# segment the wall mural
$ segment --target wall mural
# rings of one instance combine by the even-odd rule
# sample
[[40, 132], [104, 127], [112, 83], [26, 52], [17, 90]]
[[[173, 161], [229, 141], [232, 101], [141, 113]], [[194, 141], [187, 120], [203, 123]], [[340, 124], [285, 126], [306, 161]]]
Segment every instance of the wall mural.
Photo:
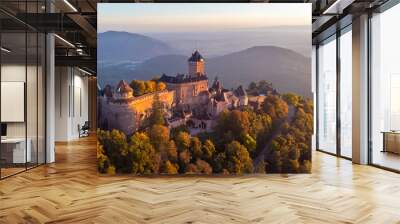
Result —
[[311, 4], [227, 4], [127, 4], [103, 3], [98, 5], [98, 143], [98, 169], [100, 173], [145, 175], [154, 174], [218, 174], [283, 173], [309, 173], [311, 168], [311, 142], [313, 131], [313, 107], [311, 87]]

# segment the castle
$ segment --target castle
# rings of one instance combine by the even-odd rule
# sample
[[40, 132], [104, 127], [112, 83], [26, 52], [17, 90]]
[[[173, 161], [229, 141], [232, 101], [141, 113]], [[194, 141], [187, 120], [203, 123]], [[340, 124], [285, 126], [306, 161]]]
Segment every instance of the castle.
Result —
[[204, 59], [198, 51], [196, 50], [191, 56], [188, 60], [188, 75], [183, 74], [179, 74], [176, 76], [168, 76], [163, 74], [159, 81], [166, 83], [168, 89], [175, 92], [175, 101], [177, 105], [184, 105], [199, 104], [203, 102], [202, 97], [199, 97], [201, 93], [204, 93], [208, 91], [208, 78], [204, 71]]
[[133, 89], [124, 81], [120, 81], [114, 90], [111, 86], [107, 85], [102, 92], [102, 96], [99, 101], [100, 106], [99, 117], [102, 119], [98, 122], [105, 130], [118, 129], [129, 135], [140, 129], [144, 121], [150, 114], [155, 97], [157, 97], [164, 107], [165, 111], [165, 119], [169, 127], [172, 128], [182, 125], [187, 125], [191, 130], [192, 134], [204, 131], [210, 131], [215, 124], [215, 120], [219, 113], [227, 109], [232, 109], [248, 105], [248, 97], [246, 92], [242, 86], [234, 90], [230, 90], [224, 89], [221, 82], [216, 77], [212, 85], [209, 89], [209, 80], [205, 72], [205, 61], [201, 54], [196, 50], [188, 60], [188, 74], [178, 74], [175, 76], [170, 76], [163, 74], [158, 81], [167, 85], [165, 90], [149, 93], [139, 96], [133, 96]]

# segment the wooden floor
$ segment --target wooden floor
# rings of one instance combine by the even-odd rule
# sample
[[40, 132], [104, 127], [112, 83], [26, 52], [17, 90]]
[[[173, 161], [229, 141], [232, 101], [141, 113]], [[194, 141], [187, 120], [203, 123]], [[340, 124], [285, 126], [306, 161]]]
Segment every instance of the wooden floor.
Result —
[[291, 175], [267, 175], [224, 178], [211, 177], [167, 178], [109, 177], [99, 176], [96, 171], [96, 139], [88, 138], [82, 141], [57, 146], [57, 163], [37, 168], [0, 181], [0, 223], [158, 223], [366, 223], [400, 223], [400, 175], [372, 167], [353, 165], [348, 161], [317, 152], [313, 156], [313, 174]]

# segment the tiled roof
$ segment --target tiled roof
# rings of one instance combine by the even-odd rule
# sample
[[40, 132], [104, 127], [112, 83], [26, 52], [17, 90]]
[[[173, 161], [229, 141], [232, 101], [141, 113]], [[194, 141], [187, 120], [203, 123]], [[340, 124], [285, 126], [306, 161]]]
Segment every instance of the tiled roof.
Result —
[[189, 61], [195, 62], [199, 61], [203, 61], [204, 59], [200, 53], [196, 50], [194, 53], [192, 53], [191, 57], [187, 60]]
[[186, 76], [182, 74], [178, 74], [177, 76], [168, 76], [164, 74], [163, 74], [159, 81], [167, 83], [178, 83], [176, 84], [183, 83], [187, 83], [200, 81], [204, 80], [208, 80], [208, 77], [205, 75], [193, 77], [189, 76]]

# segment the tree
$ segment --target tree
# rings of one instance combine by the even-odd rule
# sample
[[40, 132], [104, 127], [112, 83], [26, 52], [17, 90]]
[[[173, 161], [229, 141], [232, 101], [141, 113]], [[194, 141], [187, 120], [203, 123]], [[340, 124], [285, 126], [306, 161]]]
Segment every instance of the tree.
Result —
[[174, 141], [172, 140], [170, 140], [167, 146], [167, 156], [170, 161], [175, 162], [177, 161], [178, 157], [177, 149]]
[[104, 153], [103, 147], [97, 140], [97, 153], [98, 171], [101, 173], [107, 173], [107, 170], [109, 166], [109, 162], [107, 157]]
[[134, 92], [134, 96], [138, 96], [142, 95], [146, 93], [146, 87], [144, 81], [140, 80], [132, 80], [130, 84], [130, 86], [133, 90]]
[[253, 167], [252, 160], [245, 146], [241, 145], [240, 143], [236, 141], [232, 141], [231, 143], [226, 146], [226, 157], [227, 155], [226, 161], [227, 165], [226, 167], [229, 172], [238, 174], [249, 173], [253, 172]]
[[180, 152], [179, 155], [179, 161], [178, 159], [179, 165], [179, 173], [185, 173], [187, 170], [189, 162], [190, 164], [191, 157], [190, 153], [187, 149], [185, 150]]
[[192, 137], [191, 140], [191, 154], [192, 154], [194, 158], [201, 158], [202, 156], [202, 144], [198, 137]]
[[154, 97], [152, 106], [151, 113], [148, 119], [148, 124], [149, 126], [158, 125], [163, 125], [165, 124], [164, 115], [164, 109], [163, 105], [159, 99], [159, 97], [157, 93]]
[[233, 140], [239, 140], [241, 136], [248, 134], [250, 125], [248, 113], [249, 112], [236, 110], [231, 111], [225, 110], [219, 114], [217, 121], [217, 125], [216, 125], [215, 129], [218, 135], [223, 137], [225, 141], [225, 142], [229, 142]]
[[161, 91], [166, 89], [166, 84], [162, 82], [158, 82], [157, 85], [156, 89], [157, 87], [157, 91]]
[[147, 93], [151, 93], [157, 91], [157, 85], [155, 81], [149, 80], [151, 81], [146, 81], [145, 84], [145, 92]]
[[281, 158], [280, 145], [277, 139], [273, 139], [275, 140], [272, 140], [270, 147], [266, 154], [265, 160], [266, 164], [266, 172], [269, 173], [280, 173], [282, 164]]
[[169, 134], [169, 129], [166, 127], [162, 125], [152, 125], [148, 131], [148, 134], [150, 138], [150, 141], [157, 152], [165, 152], [168, 146], [170, 137]]
[[204, 142], [202, 149], [203, 153], [203, 159], [210, 162], [212, 159], [216, 150], [214, 145], [212, 141], [208, 139]]
[[311, 164], [310, 160], [304, 160], [300, 167], [300, 172], [305, 173], [310, 173], [311, 171], [312, 164]]
[[127, 172], [127, 171], [131, 166], [130, 161], [125, 159], [128, 151], [128, 145], [125, 134], [115, 129], [111, 131], [104, 131], [102, 130], [98, 131], [97, 135], [99, 143], [102, 147], [104, 154], [108, 158], [110, 166], [113, 165], [117, 173], [123, 172]]
[[199, 159], [197, 159], [196, 162], [197, 169], [197, 173], [206, 174], [212, 174], [212, 168], [206, 161]]
[[264, 161], [261, 161], [257, 166], [255, 169], [255, 173], [264, 174], [265, 174], [266, 164]]
[[163, 166], [163, 173], [172, 174], [177, 174], [179, 168], [177, 164], [172, 163], [168, 160], [166, 161], [165, 162]]
[[265, 99], [262, 105], [262, 107], [263, 111], [269, 115], [272, 119], [272, 120], [285, 118], [286, 117], [288, 116], [288, 106], [286, 102], [275, 95], [268, 95]]
[[180, 125], [176, 127], [171, 129], [170, 132], [170, 134], [172, 138], [176, 138], [176, 137], [179, 133], [180, 132], [185, 132], [189, 133], [190, 132], [189, 128], [185, 125]]
[[300, 102], [301, 98], [301, 97], [293, 93], [285, 93], [287, 94], [283, 94], [282, 98], [289, 104], [290, 104], [294, 106], [298, 106]]
[[190, 135], [186, 132], [179, 132], [175, 139], [175, 142], [179, 152], [181, 152], [185, 150], [189, 149], [191, 142]]
[[136, 174], [143, 174], [158, 173], [159, 166], [158, 162], [160, 162], [158, 158], [159, 154], [157, 154], [146, 133], [142, 132], [137, 132], [131, 137], [130, 141], [131, 143], [129, 149], [129, 154], [132, 159], [131, 164], [131, 172]]
[[111, 175], [115, 175], [116, 174], [116, 170], [115, 166], [111, 165], [107, 168], [107, 174]]
[[256, 150], [257, 146], [257, 143], [255, 139], [253, 138], [248, 134], [247, 134], [243, 136], [243, 143], [244, 145], [247, 149], [250, 154], [254, 154]]

